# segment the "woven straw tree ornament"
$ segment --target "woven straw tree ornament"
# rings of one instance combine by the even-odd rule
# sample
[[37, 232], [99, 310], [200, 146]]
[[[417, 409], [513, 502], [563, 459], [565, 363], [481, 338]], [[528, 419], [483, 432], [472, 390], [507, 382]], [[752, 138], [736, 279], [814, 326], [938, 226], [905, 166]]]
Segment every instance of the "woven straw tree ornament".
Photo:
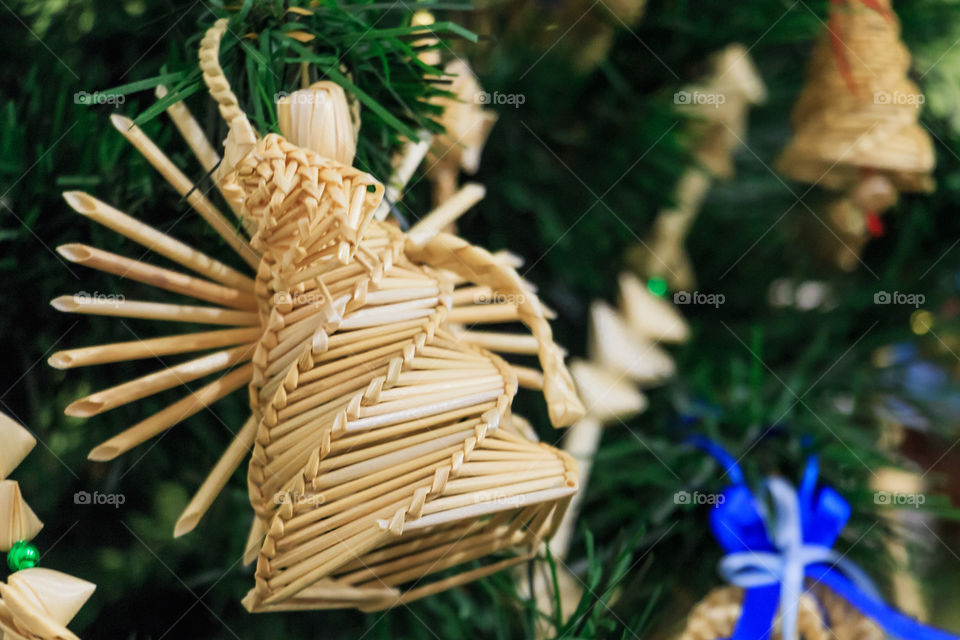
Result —
[[[77, 244], [59, 249], [70, 260], [195, 298], [205, 304], [198, 306], [62, 296], [53, 305], [72, 312], [220, 325], [213, 330], [54, 353], [50, 363], [63, 368], [193, 352], [193, 359], [78, 400], [66, 409], [69, 415], [90, 416], [209, 375], [220, 376], [91, 451], [92, 460], [109, 460], [159, 434], [234, 391], [247, 387], [252, 414], [176, 524], [177, 536], [192, 530], [251, 448], [248, 485], [255, 518], [246, 559], [257, 560], [256, 583], [243, 602], [250, 611], [351, 607], [379, 610], [464, 583], [527, 559], [555, 529], [578, 485], [576, 465], [568, 455], [521, 436], [510, 410], [518, 385], [542, 390], [554, 426], [572, 425], [584, 412], [540, 302], [512, 268], [462, 239], [441, 232], [416, 244], [393, 226], [374, 219], [385, 188], [371, 176], [350, 166], [355, 125], [342, 89], [325, 81], [288, 95], [292, 107], [282, 121], [283, 135], [258, 136], [241, 110], [219, 65], [218, 54], [227, 19], [217, 21], [200, 44], [200, 65], [207, 85], [229, 127], [222, 160], [211, 147], [183, 104], [168, 111], [205, 169], [213, 172], [218, 187], [250, 236], [244, 238], [132, 122], [114, 115], [114, 124], [256, 272], [251, 278], [82, 192], [64, 194], [72, 208], [196, 273], [192, 276]], [[456, 331], [455, 324], [524, 323], [532, 335]], [[538, 354], [542, 370], [513, 366], [492, 351]]]
[[[0, 582], [0, 640], [80, 640], [66, 626], [96, 589], [94, 584], [54, 570], [35, 567], [36, 556], [31, 556], [25, 561], [18, 561], [8, 558], [11, 569], [16, 569], [9, 577], [6, 583]], [[0, 413], [0, 538], [0, 550], [14, 555], [18, 546], [22, 548], [38, 534], [43, 525], [22, 498], [18, 483], [6, 478], [34, 448], [36, 440], [25, 428], [4, 414]], [[38, 555], [34, 546], [31, 550]]]
[[561, 563], [556, 572], [557, 582], [555, 586], [552, 574], [546, 566], [534, 574], [533, 595], [540, 611], [544, 613], [538, 624], [538, 637], [552, 637], [555, 632], [551, 622], [556, 619], [552, 613], [559, 598], [564, 615], [570, 616], [576, 609], [586, 585], [562, 564], [568, 553], [577, 522], [581, 504], [604, 428], [612, 424], [619, 424], [646, 409], [648, 401], [641, 389], [660, 385], [675, 372], [675, 365], [669, 353], [657, 345], [683, 343], [689, 338], [689, 325], [673, 305], [649, 292], [644, 284], [633, 274], [625, 272], [619, 275], [619, 310], [601, 301], [595, 301], [592, 307], [590, 333], [589, 360], [573, 360], [569, 366], [586, 408], [586, 415], [564, 434], [563, 449], [579, 464], [580, 490], [573, 498], [550, 545], [551, 554]]
[[675, 95], [675, 99], [683, 110], [693, 114], [692, 129], [700, 141], [693, 154], [697, 164], [689, 168], [680, 179], [676, 188], [675, 205], [660, 212], [643, 242], [631, 250], [628, 260], [640, 273], [649, 278], [663, 278], [673, 290], [692, 290], [696, 284], [694, 269], [685, 247], [685, 240], [714, 179], [729, 179], [734, 173], [733, 153], [743, 144], [747, 134], [747, 115], [751, 106], [766, 101], [766, 88], [745, 47], [740, 44], [732, 44], [710, 57], [710, 75], [700, 84], [689, 86]]
[[[433, 139], [426, 163], [426, 174], [433, 185], [433, 205], [440, 205], [453, 197], [457, 190], [460, 172], [472, 175], [478, 171], [482, 151], [491, 130], [497, 119], [495, 111], [484, 108], [484, 104], [490, 103], [490, 95], [484, 92], [474, 72], [466, 61], [458, 58], [445, 65], [443, 78], [450, 81], [446, 89], [452, 95], [435, 98], [434, 103], [443, 109], [439, 120], [445, 131]], [[433, 66], [440, 65], [440, 55], [435, 46], [438, 41], [434, 38], [425, 38], [414, 44], [425, 48], [419, 56], [422, 61]], [[428, 25], [434, 22], [434, 16], [428, 11], [418, 11], [411, 22], [416, 25]]]
[[[473, 175], [478, 171], [481, 154], [489, 133], [497, 119], [496, 113], [483, 107], [489, 96], [483, 92], [476, 77], [468, 63], [458, 58], [446, 66], [438, 81], [449, 83], [446, 90], [453, 95], [433, 98], [432, 103], [442, 110], [438, 120], [445, 131], [436, 137], [424, 130], [419, 132], [419, 141], [408, 140], [393, 159], [391, 175], [387, 181], [384, 196], [373, 217], [378, 220], [385, 220], [394, 205], [403, 198], [403, 190], [426, 157], [424, 172], [432, 184], [434, 209], [428, 216], [420, 218], [409, 235], [419, 245], [440, 230], [454, 233], [456, 219], [485, 196], [485, 187], [473, 182], [459, 186], [460, 172]], [[438, 68], [441, 63], [438, 39], [432, 36], [418, 39], [411, 45], [420, 52], [416, 56], [425, 64]], [[423, 10], [415, 12], [411, 20], [411, 26], [429, 26], [435, 21], [431, 12]]]
[[[564, 434], [564, 450], [577, 460], [580, 468], [581, 489], [585, 487], [599, 443], [603, 426], [618, 423], [646, 409], [648, 402], [641, 389], [653, 387], [663, 383], [675, 373], [675, 363], [670, 355], [660, 344], [685, 342], [689, 336], [689, 326], [673, 305], [651, 294], [640, 280], [632, 274], [624, 272], [619, 275], [619, 310], [599, 300], [594, 302], [591, 311], [589, 360], [576, 360], [571, 363], [571, 370], [586, 407], [586, 415]], [[581, 490], [574, 498], [551, 546], [554, 555], [563, 559], [568, 551], [583, 494]]]
[[917, 120], [924, 97], [907, 75], [910, 64], [909, 52], [899, 38], [899, 22], [888, 0], [847, 0], [832, 3], [829, 29], [816, 46], [809, 64], [806, 83], [791, 116], [795, 134], [777, 162], [778, 171], [791, 178], [842, 192], [851, 203], [837, 205], [830, 211], [831, 226], [843, 229], [837, 235], [857, 255], [868, 234], [868, 225], [850, 222], [850, 210], [858, 210], [863, 215], [879, 215], [896, 203], [899, 192], [930, 192], [934, 186], [931, 175], [935, 162], [931, 138]]

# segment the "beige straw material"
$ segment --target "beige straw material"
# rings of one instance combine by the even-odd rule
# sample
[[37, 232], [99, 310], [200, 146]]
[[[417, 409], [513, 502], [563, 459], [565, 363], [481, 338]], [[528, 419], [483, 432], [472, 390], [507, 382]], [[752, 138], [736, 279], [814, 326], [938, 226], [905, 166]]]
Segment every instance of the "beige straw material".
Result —
[[14, 544], [21, 540], [32, 540], [43, 527], [42, 523], [22, 497], [18, 483], [13, 480], [0, 480], [0, 552], [8, 552]]
[[692, 116], [688, 125], [697, 141], [694, 153], [697, 163], [685, 172], [675, 187], [674, 205], [660, 212], [644, 240], [629, 251], [628, 262], [647, 278], [659, 277], [664, 279], [674, 291], [689, 291], [697, 288], [694, 268], [685, 247], [685, 241], [714, 179], [730, 179], [735, 172], [734, 153], [744, 145], [748, 135], [749, 108], [766, 100], [766, 89], [745, 45], [732, 43], [710, 57], [711, 72], [699, 84], [687, 87], [677, 96], [686, 98], [680, 109]]
[[863, 211], [848, 197], [839, 197], [827, 202], [825, 213], [822, 217], [830, 232], [823, 234], [819, 224], [815, 231], [821, 232], [822, 238], [818, 250], [823, 253], [829, 262], [846, 271], [852, 271], [861, 264], [860, 256], [870, 236]]
[[[537, 301], [514, 271], [483, 251], [442, 233], [420, 248], [390, 226], [371, 219], [381, 191], [369, 176], [302, 149], [275, 135], [264, 138], [224, 179], [225, 189], [258, 226], [252, 244], [264, 253], [255, 290], [269, 316], [254, 359], [252, 394], [259, 423], [248, 477], [252, 502], [266, 535], [259, 551], [256, 586], [243, 603], [252, 611], [339, 606], [382, 608], [433, 592], [421, 582], [427, 575], [510, 549], [535, 549], [539, 540], [554, 529], [577, 483], [573, 460], [553, 449], [509, 435], [500, 426], [518, 386], [516, 370], [493, 354], [458, 338], [446, 328], [453, 298], [453, 285], [433, 274], [435, 269], [452, 270], [511, 299], [509, 314], [495, 315], [497, 321], [523, 320], [533, 332], [545, 371], [550, 367], [548, 404], [567, 401], [560, 385], [566, 370]], [[471, 522], [481, 537], [440, 540], [432, 536], [440, 529]], [[386, 546], [413, 542], [420, 553], [373, 565]], [[491, 301], [455, 307], [464, 318], [500, 307]], [[446, 588], [479, 574], [474, 569], [461, 578], [444, 578], [432, 588]], [[350, 562], [358, 557], [368, 565], [363, 571], [350, 570]], [[414, 592], [397, 591], [394, 587], [420, 582]], [[371, 602], [370, 589], [380, 589], [379, 601]], [[568, 413], [564, 406], [553, 414], [561, 421]], [[515, 449], [496, 447], [499, 440]], [[321, 593], [311, 585], [328, 585]]]
[[34, 567], [15, 572], [8, 577], [6, 583], [0, 582], [0, 636], [5, 640], [80, 640], [65, 627], [95, 591], [95, 585], [84, 580], [47, 568]]
[[[880, 640], [885, 637], [880, 628], [873, 622], [861, 614], [843, 599], [821, 585], [819, 585], [799, 596], [799, 614], [797, 624], [797, 635], [808, 640]], [[742, 613], [743, 591], [737, 587], [728, 586], [713, 589], [690, 613], [679, 640], [717, 640], [730, 637]], [[773, 638], [781, 638], [779, 617], [775, 622]]]
[[488, 251], [471, 245], [461, 238], [440, 232], [421, 247], [407, 243], [408, 254], [427, 263], [489, 286], [501, 294], [513, 297], [521, 320], [530, 329], [540, 346], [539, 357], [544, 373], [543, 393], [547, 400], [551, 423], [557, 427], [571, 425], [585, 414], [572, 379], [563, 361], [563, 351], [553, 342], [551, 330], [538, 299], [525, 286], [514, 269], [502, 266]]
[[256, 268], [260, 257], [251, 248], [235, 227], [224, 217], [187, 176], [182, 173], [176, 166], [146, 135], [132, 120], [115, 113], [111, 118], [114, 127], [118, 130], [192, 207], [226, 242], [251, 268]]
[[0, 481], [4, 480], [25, 458], [35, 446], [36, 440], [32, 434], [24, 427], [5, 414], [0, 411], [0, 440], [3, 444], [0, 454]]
[[[421, 580], [430, 573], [513, 548], [536, 549], [536, 542], [556, 525], [558, 510], [577, 485], [572, 459], [552, 449], [506, 433], [500, 426], [518, 385], [514, 369], [495, 355], [460, 339], [445, 328], [452, 288], [405, 255], [407, 244], [399, 233], [374, 221], [367, 229], [368, 236], [393, 238], [365, 255], [363, 245], [347, 248], [373, 271], [339, 296], [339, 278], [354, 273], [336, 260], [342, 238], [337, 233], [320, 243], [319, 264], [330, 264], [325, 272], [308, 265], [315, 278], [303, 281], [295, 264], [288, 269], [264, 259], [257, 288], [268, 301], [283, 300], [273, 310], [255, 362], [254, 388], [274, 390], [272, 394], [257, 393], [256, 415], [262, 416], [249, 475], [252, 502], [260, 517], [269, 520], [258, 560], [257, 585], [243, 603], [253, 611], [354, 606], [368, 610], [392, 606], [481, 575], [475, 570], [427, 585]], [[458, 522], [472, 523], [482, 538], [440, 539], [433, 534]], [[391, 544], [412, 544], [419, 552], [377, 564]], [[272, 288], [294, 280], [303, 284], [302, 294], [278, 296]], [[329, 292], [322, 299], [300, 304], [314, 290]], [[512, 513], [513, 526], [504, 526], [497, 514]], [[358, 556], [368, 567], [359, 573], [350, 562]], [[394, 586], [418, 582], [413, 592], [397, 591]], [[480, 264], [493, 264], [488, 255], [480, 255]], [[298, 247], [298, 239], [287, 239], [286, 247]], [[279, 369], [273, 364], [283, 359], [290, 364]], [[370, 590], [379, 588], [379, 596], [371, 601]], [[321, 594], [310, 585], [327, 584]], [[518, 339], [503, 345], [516, 348]], [[268, 248], [266, 256], [281, 254]]]
[[84, 192], [69, 191], [62, 194], [68, 205], [78, 213], [136, 242], [142, 246], [186, 267], [210, 279], [240, 290], [249, 290], [254, 283], [251, 279], [228, 266], [145, 224]]
[[[6, 583], [0, 582], [0, 638], [7, 640], [22, 639], [79, 640], [65, 627], [96, 588], [93, 584], [47, 568], [32, 567], [19, 570], [9, 575]], [[22, 497], [18, 482], [3, 478], [23, 460], [35, 444], [35, 439], [28, 430], [5, 414], [0, 413], [0, 552], [9, 552], [17, 542], [32, 540], [44, 526]]]
[[[248, 490], [256, 516], [244, 557], [257, 560], [255, 587], [243, 602], [252, 612], [353, 606], [367, 611], [394, 606], [473, 580], [529, 558], [556, 530], [578, 486], [576, 462], [567, 454], [529, 439], [513, 426], [511, 406], [520, 384], [542, 390], [555, 426], [571, 424], [584, 412], [547, 320], [550, 313], [511, 265], [456, 237], [439, 232], [419, 247], [394, 226], [373, 219], [385, 193], [383, 185], [368, 174], [272, 133], [258, 139], [238, 105], [216, 57], [228, 22], [220, 19], [202, 41], [200, 56], [204, 78], [230, 127], [216, 181], [250, 235], [249, 247], [259, 256], [253, 280], [83, 193], [66, 196], [75, 209], [192, 270], [198, 277], [147, 265], [84, 245], [66, 245], [62, 252], [73, 261], [207, 302], [197, 306], [99, 296], [63, 296], [52, 303], [60, 310], [90, 314], [226, 325], [221, 329], [57, 352], [50, 364], [66, 368], [177, 353], [191, 354], [185, 361], [83, 398], [67, 408], [72, 415], [89, 416], [207, 376], [214, 379], [191, 387], [187, 395], [92, 450], [91, 459], [110, 460], [246, 386], [252, 415], [212, 470], [175, 527], [177, 536], [193, 529], [249, 451]], [[128, 127], [127, 133], [181, 192], [187, 186], [149, 142]], [[476, 332], [458, 336], [456, 324], [522, 322], [530, 333]], [[543, 371], [512, 365], [482, 345], [507, 353], [538, 354]], [[327, 90], [320, 114], [345, 114], [344, 93]], [[304, 137], [331, 142], [347, 157], [345, 137], [310, 128]], [[170, 112], [187, 137], [197, 133], [187, 111]], [[187, 141], [207, 167], [211, 150], [194, 136]], [[194, 205], [223, 231], [223, 220], [197, 198]], [[313, 110], [290, 110], [290, 132], [305, 124], [293, 121]]]
[[899, 22], [888, 0], [878, 2], [883, 11], [876, 10], [857, 0], [831, 5], [831, 30], [843, 43], [842, 52], [850, 75], [845, 77], [827, 32], [817, 44], [808, 68], [806, 84], [793, 112], [794, 137], [777, 162], [778, 169], [785, 175], [800, 181], [819, 184], [832, 189], [848, 189], [868, 170], [885, 172], [901, 191], [929, 191], [933, 189], [931, 174], [935, 161], [931, 137], [917, 121], [924, 97], [918, 88], [907, 76], [911, 56], [901, 41]]
[[[220, 156], [210, 143], [200, 125], [193, 116], [184, 102], [180, 101], [169, 106], [166, 111], [206, 173], [213, 170], [220, 160]], [[168, 95], [168, 89], [163, 85], [158, 85], [155, 91], [157, 98], [161, 99]]]
[[306, 148], [346, 165], [352, 165], [356, 150], [358, 129], [355, 125], [347, 99], [342, 87], [330, 81], [320, 81], [277, 100], [277, 113], [279, 129], [290, 142], [300, 147]]
[[[439, 174], [457, 175], [461, 170], [471, 175], [477, 172], [483, 147], [497, 118], [496, 113], [483, 107], [490, 102], [489, 95], [484, 92], [470, 66], [459, 58], [448, 64], [444, 71], [451, 84], [446, 88], [454, 96], [438, 98], [433, 102], [444, 109], [441, 121], [445, 129], [444, 133], [435, 137], [433, 146], [427, 160], [427, 175], [435, 182]], [[434, 204], [441, 204], [449, 194], [437, 193]]]
[[[685, 90], [693, 97], [688, 108], [695, 111], [698, 122], [691, 123], [695, 133], [699, 134], [695, 156], [713, 178], [728, 179], [734, 174], [734, 152], [743, 145], [747, 134], [747, 118], [750, 106], [764, 102], [766, 98], [766, 89], [746, 47], [734, 42], [711, 56], [710, 63], [711, 72], [703, 84], [689, 87]], [[693, 99], [699, 91], [709, 97], [705, 101]]]

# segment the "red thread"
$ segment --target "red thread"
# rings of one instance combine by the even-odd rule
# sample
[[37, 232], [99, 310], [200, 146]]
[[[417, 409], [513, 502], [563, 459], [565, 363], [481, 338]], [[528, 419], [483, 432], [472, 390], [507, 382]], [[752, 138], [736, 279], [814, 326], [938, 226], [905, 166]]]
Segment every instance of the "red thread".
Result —
[[885, 228], [881, 218], [876, 212], [869, 211], [864, 214], [867, 228], [872, 237], [878, 237], [883, 236], [885, 232]]

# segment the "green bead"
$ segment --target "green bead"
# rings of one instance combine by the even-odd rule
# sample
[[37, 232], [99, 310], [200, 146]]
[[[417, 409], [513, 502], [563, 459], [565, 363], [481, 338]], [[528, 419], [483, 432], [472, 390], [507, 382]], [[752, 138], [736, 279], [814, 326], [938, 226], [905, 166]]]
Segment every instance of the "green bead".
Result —
[[39, 563], [40, 556], [38, 548], [23, 539], [13, 544], [7, 555], [7, 562], [10, 570], [14, 572], [33, 567]]
[[658, 277], [653, 277], [647, 282], [648, 290], [657, 297], [663, 297], [666, 293], [668, 288], [665, 279]]

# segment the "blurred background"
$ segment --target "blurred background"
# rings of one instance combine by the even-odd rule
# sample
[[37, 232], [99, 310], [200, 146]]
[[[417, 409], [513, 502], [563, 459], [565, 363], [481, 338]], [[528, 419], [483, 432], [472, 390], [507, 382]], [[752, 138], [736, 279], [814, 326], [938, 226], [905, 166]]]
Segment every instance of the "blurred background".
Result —
[[[87, 461], [88, 450], [178, 396], [176, 391], [83, 421], [62, 414], [69, 401], [157, 368], [149, 361], [60, 372], [45, 363], [54, 350], [131, 339], [108, 320], [56, 312], [47, 302], [61, 294], [121, 291], [129, 299], [149, 298], [149, 290], [66, 262], [55, 247], [77, 241], [130, 256], [130, 243], [70, 211], [60, 193], [81, 189], [230, 263], [227, 248], [109, 123], [113, 112], [137, 117], [154, 104], [153, 83], [89, 99], [93, 93], [193, 68], [200, 36], [216, 17], [242, 11], [253, 35], [295, 19], [284, 1], [230, 3], [150, 0], [6, 0], [0, 3], [0, 323], [0, 408], [34, 431], [39, 445], [13, 475], [45, 527], [36, 541], [44, 565], [96, 582], [99, 589], [70, 626], [83, 638], [373, 638], [666, 637], [679, 631], [693, 605], [721, 581], [714, 568], [721, 554], [707, 527], [708, 505], [677, 499], [678, 492], [717, 492], [723, 471], [686, 443], [689, 436], [705, 433], [736, 455], [752, 480], [775, 472], [796, 480], [809, 453], [819, 453], [822, 477], [851, 501], [854, 513], [838, 547], [872, 574], [897, 607], [960, 633], [956, 600], [960, 583], [960, 446], [960, 218], [960, 1], [918, 0], [894, 4], [871, 1], [744, 0], [732, 4], [677, 0], [479, 0], [475, 4], [325, 1], [314, 9], [352, 16], [318, 34], [317, 50], [331, 50], [359, 87], [408, 127], [438, 129], [429, 96], [445, 84], [371, 70], [401, 68], [394, 52], [376, 47], [422, 7], [463, 30], [443, 30], [440, 58], [469, 60], [497, 117], [473, 179], [487, 186], [487, 197], [459, 220], [459, 233], [474, 244], [524, 257], [522, 272], [557, 315], [554, 332], [573, 358], [594, 362], [615, 332], [595, 326], [604, 309], [618, 308], [618, 275], [628, 271], [690, 324], [688, 340], [637, 354], [673, 361], [642, 383], [648, 406], [605, 427], [565, 565], [588, 586], [577, 619], [545, 632], [523, 576], [507, 573], [381, 615], [345, 611], [248, 615], [238, 602], [252, 583], [252, 570], [239, 562], [250, 519], [244, 464], [194, 533], [174, 540], [173, 524], [248, 412], [246, 395], [240, 392], [109, 464]], [[919, 87], [904, 123], [935, 155], [935, 168], [911, 165], [899, 171], [930, 178], [922, 191], [901, 187], [896, 205], [872, 209], [857, 199], [868, 168], [840, 187], [798, 177], [776, 160], [807, 124], [790, 116], [802, 92], [820, 91], [823, 138], [847, 114], [849, 97], [874, 86], [856, 74], [862, 63], [880, 70], [892, 101], [908, 77]], [[404, 132], [364, 106], [358, 165], [382, 178]], [[298, 65], [236, 52], [229, 68], [251, 114], [265, 65], [278, 70], [274, 92], [298, 87]], [[842, 38], [840, 12], [875, 11], [913, 58], [897, 59], [891, 46], [864, 51]], [[194, 181], [206, 179], [165, 115], [146, 120], [142, 127]], [[563, 433], [550, 428], [541, 401], [530, 392], [518, 404], [545, 442], [561, 444]], [[399, 209], [409, 222], [431, 209], [432, 187], [418, 176]], [[225, 133], [204, 90], [185, 97], [212, 141]], [[79, 505], [73, 496], [81, 491], [123, 495], [122, 504]], [[891, 505], [877, 491], [924, 497]], [[165, 335], [147, 321], [130, 321], [142, 335]], [[833, 64], [834, 85], [811, 89]], [[668, 265], [649, 255], [686, 254]], [[911, 148], [893, 145], [898, 158], [913, 159]], [[350, 44], [375, 27], [362, 47]]]

